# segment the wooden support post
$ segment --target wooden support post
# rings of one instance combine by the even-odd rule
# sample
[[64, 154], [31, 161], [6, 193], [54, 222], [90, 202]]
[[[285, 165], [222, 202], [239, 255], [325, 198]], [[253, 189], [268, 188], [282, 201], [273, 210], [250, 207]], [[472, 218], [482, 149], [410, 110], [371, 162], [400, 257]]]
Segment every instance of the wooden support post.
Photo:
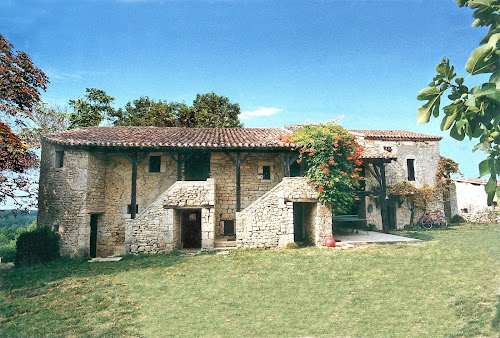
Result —
[[122, 150], [122, 153], [127, 159], [131, 164], [132, 168], [131, 179], [131, 219], [135, 219], [137, 211], [136, 207], [137, 203], [136, 199], [137, 197], [137, 165], [141, 163], [147, 155], [147, 153], [141, 154], [139, 157], [139, 152], [136, 150], [131, 153], [128, 153]]
[[241, 166], [244, 162], [249, 156], [250, 155], [249, 153], [242, 158], [241, 159], [241, 154], [238, 150], [236, 154], [236, 159], [235, 159], [231, 156], [229, 152], [225, 152], [226, 154], [229, 158], [235, 165], [236, 173], [236, 210], [237, 212], [241, 211], [241, 175], [240, 171]]
[[291, 153], [285, 153], [284, 156], [278, 156], [279, 160], [281, 161], [284, 166], [284, 176], [286, 177], [290, 177], [291, 173], [290, 171], [290, 167], [293, 163], [293, 162], [297, 160], [298, 156], [298, 154], [293, 155], [293, 157]]

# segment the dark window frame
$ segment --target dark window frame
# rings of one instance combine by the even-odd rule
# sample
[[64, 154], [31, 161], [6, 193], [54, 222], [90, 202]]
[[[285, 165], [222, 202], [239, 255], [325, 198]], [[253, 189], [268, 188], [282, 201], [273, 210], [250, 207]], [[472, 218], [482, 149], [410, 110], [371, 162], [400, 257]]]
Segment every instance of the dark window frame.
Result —
[[[132, 206], [133, 205], [129, 204], [127, 206], [127, 214], [129, 214], [130, 215], [132, 210]], [[140, 205], [136, 204], [136, 214], [139, 213], [139, 206]]]
[[415, 159], [407, 159], [407, 177], [408, 181], [416, 181], [415, 168]]
[[55, 151], [55, 168], [62, 168], [64, 165], [64, 150], [59, 150]]
[[271, 180], [271, 166], [267, 165], [263, 165], [265, 166], [262, 166], [262, 179], [265, 180]]
[[[224, 232], [224, 236], [234, 236], [235, 234], [235, 220], [223, 220], [223, 224], [224, 226], [223, 228]], [[226, 231], [226, 229], [229, 229], [232, 228], [232, 232]]]
[[150, 156], [149, 159], [149, 171], [150, 173], [157, 172], [161, 172], [161, 156]]

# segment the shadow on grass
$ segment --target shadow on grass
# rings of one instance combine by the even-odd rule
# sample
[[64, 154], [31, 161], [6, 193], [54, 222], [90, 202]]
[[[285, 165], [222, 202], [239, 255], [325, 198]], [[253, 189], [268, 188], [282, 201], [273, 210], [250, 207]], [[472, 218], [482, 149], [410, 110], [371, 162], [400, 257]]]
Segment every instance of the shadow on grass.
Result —
[[500, 334], [500, 294], [499, 296], [497, 296], [496, 314], [492, 321], [492, 327], [494, 331], [495, 332]]
[[96, 262], [92, 263], [88, 262], [89, 257], [74, 259], [61, 257], [49, 262], [29, 266], [15, 267], [1, 272], [3, 281], [0, 290], [6, 289], [11, 290], [26, 288], [26, 287], [33, 288], [43, 287], [50, 283], [67, 278], [89, 278], [97, 275], [102, 276], [112, 275], [127, 271], [140, 270], [152, 267], [161, 267], [168, 268], [187, 258], [175, 252], [168, 254], [144, 255], [125, 255], [121, 261], [115, 262]]

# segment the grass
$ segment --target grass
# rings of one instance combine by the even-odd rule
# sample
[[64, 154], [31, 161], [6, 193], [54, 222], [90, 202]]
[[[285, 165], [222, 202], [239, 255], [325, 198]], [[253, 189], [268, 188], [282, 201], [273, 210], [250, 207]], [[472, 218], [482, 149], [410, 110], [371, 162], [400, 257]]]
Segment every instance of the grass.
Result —
[[89, 263], [84, 260], [59, 259], [49, 264], [20, 269], [10, 269], [3, 272], [3, 284], [0, 288], [0, 336], [196, 336], [479, 336], [498, 336], [500, 332], [500, 225], [468, 224], [441, 230], [423, 231], [422, 235], [431, 241], [413, 244], [372, 245], [346, 250], [320, 249], [311, 247], [288, 250], [247, 251], [233, 252], [229, 256], [203, 255], [186, 257], [175, 255], [127, 256], [122, 261], [114, 263]]

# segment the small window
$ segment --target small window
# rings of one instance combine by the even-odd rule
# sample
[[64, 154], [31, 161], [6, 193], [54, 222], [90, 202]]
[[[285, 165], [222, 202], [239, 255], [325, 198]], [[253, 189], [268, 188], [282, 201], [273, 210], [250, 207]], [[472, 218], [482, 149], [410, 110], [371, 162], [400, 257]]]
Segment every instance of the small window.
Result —
[[[127, 206], [127, 214], [132, 214], [132, 205], [130, 204], [128, 205]], [[136, 206], [136, 215], [139, 211], [138, 204], [134, 205]]]
[[385, 146], [383, 147], [385, 151], [390, 152], [392, 152], [392, 147], [390, 146]]
[[234, 220], [224, 220], [224, 236], [234, 236], [235, 234], [235, 227]]
[[56, 151], [55, 154], [55, 168], [62, 168], [64, 163], [64, 151]]
[[407, 165], [408, 181], [415, 181], [415, 159], [407, 159]]
[[271, 178], [271, 171], [270, 166], [263, 166], [262, 179], [265, 180], [270, 180]]
[[149, 167], [149, 172], [160, 172], [161, 164], [161, 156], [150, 156]]
[[468, 209], [467, 208], [463, 208], [462, 210], [461, 208], [462, 213], [468, 213]]

